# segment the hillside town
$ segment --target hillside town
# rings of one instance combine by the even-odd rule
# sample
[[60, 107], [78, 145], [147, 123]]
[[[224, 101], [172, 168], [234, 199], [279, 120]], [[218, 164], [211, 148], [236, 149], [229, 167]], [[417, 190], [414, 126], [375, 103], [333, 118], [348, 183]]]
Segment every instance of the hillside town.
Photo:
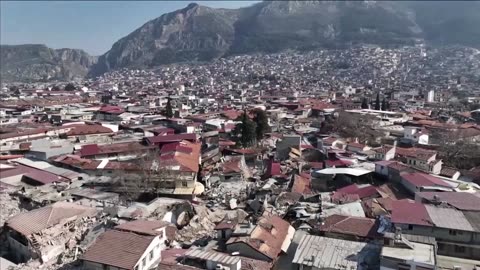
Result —
[[480, 268], [480, 51], [472, 48], [451, 46], [433, 48], [423, 45], [389, 48], [360, 45], [344, 48], [233, 56], [204, 63], [173, 64], [150, 69], [125, 69], [109, 72], [97, 78], [68, 82], [2, 83], [0, 96], [0, 263], [1, 269], [186, 270], [345, 269], [426, 269], [475, 270]]

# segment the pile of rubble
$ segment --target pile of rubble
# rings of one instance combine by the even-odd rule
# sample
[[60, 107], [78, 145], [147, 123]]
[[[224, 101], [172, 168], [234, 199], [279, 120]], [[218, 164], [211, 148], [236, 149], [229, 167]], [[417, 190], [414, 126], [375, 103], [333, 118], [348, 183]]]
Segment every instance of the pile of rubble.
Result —
[[187, 244], [197, 244], [201, 245], [203, 240], [211, 239], [215, 237], [215, 226], [226, 217], [229, 219], [234, 219], [238, 218], [244, 219], [247, 215], [246, 211], [240, 210], [223, 210], [217, 209], [214, 211], [209, 210], [206, 206], [194, 205], [195, 215], [190, 219], [189, 223], [178, 231], [176, 237], [176, 241]]
[[21, 208], [20, 203], [18, 198], [10, 195], [6, 193], [0, 193], [0, 219], [3, 223], [4, 222], [9, 219], [9, 218], [18, 214], [25, 211]]

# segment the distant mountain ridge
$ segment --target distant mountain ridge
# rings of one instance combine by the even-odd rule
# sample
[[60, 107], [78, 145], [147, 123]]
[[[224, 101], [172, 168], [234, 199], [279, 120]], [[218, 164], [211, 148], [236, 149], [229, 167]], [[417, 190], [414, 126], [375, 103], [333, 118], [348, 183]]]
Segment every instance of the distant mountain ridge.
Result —
[[213, 58], [235, 54], [258, 52], [275, 52], [285, 49], [311, 49], [317, 47], [335, 47], [359, 43], [370, 43], [382, 45], [401, 45], [424, 41], [440, 44], [454, 43], [467, 46], [480, 47], [480, 2], [356, 1], [306, 1], [264, 1], [249, 7], [237, 9], [217, 9], [191, 4], [184, 8], [161, 16], [148, 22], [127, 36], [115, 43], [107, 53], [99, 57], [98, 63], [93, 66], [90, 74], [94, 76], [112, 70], [125, 67], [149, 67], [169, 63], [196, 60], [209, 60]]
[[76, 49], [51, 49], [44, 45], [36, 44], [28, 44], [24, 45], [0, 45], [1, 81], [20, 81], [25, 82], [59, 80], [71, 80], [77, 78], [84, 78], [88, 73], [92, 65], [96, 63], [97, 57], [91, 56], [82, 50]]
[[[97, 76], [109, 71], [122, 68], [145, 68], [177, 62], [210, 60], [219, 57], [238, 54], [262, 52], [276, 52], [286, 49], [308, 50], [318, 47], [331, 47], [338, 48], [358, 43], [368, 43], [382, 45], [406, 45], [418, 42], [427, 42], [434, 45], [456, 44], [480, 48], [480, 2], [474, 1], [431, 2], [426, 1], [264, 1], [248, 7], [236, 9], [217, 9], [198, 5], [193, 3], [180, 10], [164, 14], [146, 23], [128, 35], [115, 42], [110, 50], [96, 59], [77, 49], [67, 53], [68, 57], [56, 64], [56, 59], [61, 59], [59, 50], [50, 51], [44, 46], [35, 53], [30, 48], [24, 52], [8, 53], [9, 57], [4, 58], [4, 47], [2, 46], [2, 74], [5, 63], [7, 75], [14, 78], [30, 78], [35, 79], [59, 77], [69, 78], [79, 76]], [[21, 64], [29, 61], [33, 62], [33, 66]]]

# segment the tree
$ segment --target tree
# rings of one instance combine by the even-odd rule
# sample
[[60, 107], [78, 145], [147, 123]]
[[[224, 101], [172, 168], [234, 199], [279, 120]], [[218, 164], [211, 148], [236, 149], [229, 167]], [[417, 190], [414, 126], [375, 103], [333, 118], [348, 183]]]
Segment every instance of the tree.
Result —
[[244, 111], [244, 113], [239, 117], [238, 121], [241, 121], [241, 123], [237, 124], [234, 130], [233, 129], [233, 134], [238, 144], [243, 147], [248, 147], [254, 144], [256, 136], [256, 123], [251, 120], [250, 120], [246, 111]]
[[270, 127], [268, 123], [268, 117], [265, 112], [265, 111], [259, 109], [255, 111], [255, 115], [254, 119], [253, 119], [256, 124], [256, 137], [257, 141], [261, 140], [263, 138], [264, 134], [270, 131]]
[[378, 91], [377, 93], [375, 105], [375, 110], [379, 110], [381, 109], [380, 104], [380, 94]]
[[173, 109], [171, 104], [171, 100], [172, 99], [168, 98], [166, 106], [166, 110], [165, 114], [167, 118], [172, 118], [174, 116], [173, 111]]
[[369, 108], [367, 99], [364, 97], [362, 100], [361, 108], [363, 109], [367, 109]]
[[51, 90], [52, 91], [60, 91], [61, 90], [59, 86], [56, 85], [52, 87]]
[[371, 145], [375, 143], [382, 135], [382, 133], [372, 128], [378, 120], [374, 116], [368, 115], [362, 115], [344, 112], [340, 112], [338, 116], [334, 121], [326, 123], [325, 127], [325, 131], [332, 133], [336, 133], [340, 136], [344, 138], [358, 138], [361, 143], [367, 142]]
[[439, 158], [443, 160], [444, 165], [454, 167], [454, 168], [467, 170], [480, 165], [480, 145], [468, 137], [465, 131], [461, 130], [444, 130], [436, 129], [431, 135], [429, 142], [430, 143], [438, 146]]
[[77, 88], [71, 83], [69, 83], [65, 86], [64, 90], [67, 91], [73, 91]]
[[382, 111], [386, 111], [387, 109], [387, 103], [385, 97], [382, 101], [381, 105], [381, 109]]

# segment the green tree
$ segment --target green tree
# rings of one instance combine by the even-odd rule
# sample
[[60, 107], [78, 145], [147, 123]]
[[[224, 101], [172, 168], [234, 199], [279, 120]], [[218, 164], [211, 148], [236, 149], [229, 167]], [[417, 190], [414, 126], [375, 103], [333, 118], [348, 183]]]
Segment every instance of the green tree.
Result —
[[168, 98], [166, 106], [166, 110], [165, 114], [167, 118], [172, 118], [174, 114], [173, 113], [173, 109], [171, 104], [171, 100], [172, 99]]
[[69, 83], [65, 86], [64, 90], [67, 91], [73, 91], [77, 88], [71, 83]]
[[379, 110], [381, 109], [380, 102], [380, 94], [378, 91], [377, 93], [375, 105], [375, 110]]
[[362, 100], [361, 108], [363, 109], [367, 109], [369, 108], [367, 99], [364, 97]]
[[239, 117], [238, 121], [241, 121], [241, 123], [237, 124], [234, 130], [233, 129], [233, 134], [238, 144], [243, 147], [247, 147], [251, 146], [255, 143], [256, 133], [256, 123], [251, 120], [250, 120], [246, 111], [244, 111], [244, 113]]
[[268, 117], [265, 112], [265, 111], [259, 109], [255, 111], [254, 121], [256, 124], [256, 137], [257, 141], [261, 140], [263, 137], [265, 133], [270, 132], [270, 127], [268, 123]]

